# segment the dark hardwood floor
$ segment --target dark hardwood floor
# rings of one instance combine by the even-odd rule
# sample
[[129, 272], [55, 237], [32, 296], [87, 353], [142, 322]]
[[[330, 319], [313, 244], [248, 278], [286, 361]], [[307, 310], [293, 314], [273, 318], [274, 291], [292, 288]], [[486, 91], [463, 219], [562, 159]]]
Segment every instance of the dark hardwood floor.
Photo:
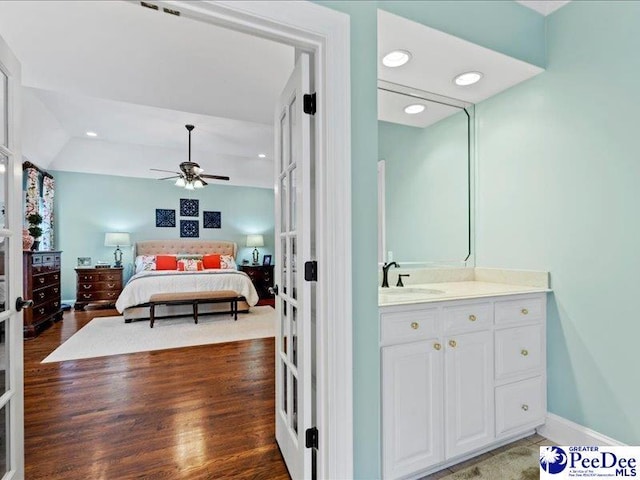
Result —
[[274, 342], [272, 338], [44, 364], [39, 362], [93, 317], [116, 315], [115, 310], [88, 310], [84, 312], [66, 312], [64, 319], [25, 344], [25, 427], [26, 479], [33, 480], [214, 479], [223, 478], [290, 479], [274, 439]]

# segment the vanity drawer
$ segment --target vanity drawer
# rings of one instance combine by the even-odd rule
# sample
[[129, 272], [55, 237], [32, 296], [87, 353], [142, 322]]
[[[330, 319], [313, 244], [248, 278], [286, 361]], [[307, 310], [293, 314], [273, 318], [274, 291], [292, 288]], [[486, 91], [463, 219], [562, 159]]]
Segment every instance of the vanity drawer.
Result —
[[383, 313], [381, 316], [381, 344], [384, 345], [409, 342], [432, 338], [438, 336], [439, 330], [438, 308], [433, 309], [413, 310], [398, 312]]
[[539, 296], [518, 298], [511, 300], [503, 300], [495, 302], [495, 321], [496, 325], [512, 323], [518, 323], [543, 320], [545, 315], [546, 298], [544, 294]]
[[506, 378], [524, 374], [536, 374], [543, 366], [544, 351], [543, 350], [543, 329], [541, 325], [534, 325], [522, 327], [511, 328], [495, 331], [495, 366], [496, 380], [500, 380]]
[[530, 428], [544, 423], [545, 411], [544, 390], [541, 376], [534, 378], [501, 386], [496, 388], [495, 396], [496, 420], [496, 436], [521, 428]]
[[488, 329], [492, 325], [493, 309], [491, 303], [474, 303], [465, 305], [443, 308], [444, 327], [445, 333], [459, 332], [484, 329]]

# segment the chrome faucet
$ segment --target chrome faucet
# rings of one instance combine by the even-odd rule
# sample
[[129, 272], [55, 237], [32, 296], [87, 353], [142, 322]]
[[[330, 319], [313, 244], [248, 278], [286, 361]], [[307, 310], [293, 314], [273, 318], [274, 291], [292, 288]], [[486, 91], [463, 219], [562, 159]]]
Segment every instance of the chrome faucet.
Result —
[[387, 288], [389, 287], [388, 280], [388, 272], [391, 267], [394, 266], [397, 268], [401, 267], [394, 261], [390, 262], [383, 265], [382, 270], [383, 274], [383, 278], [381, 287], [383, 288]]

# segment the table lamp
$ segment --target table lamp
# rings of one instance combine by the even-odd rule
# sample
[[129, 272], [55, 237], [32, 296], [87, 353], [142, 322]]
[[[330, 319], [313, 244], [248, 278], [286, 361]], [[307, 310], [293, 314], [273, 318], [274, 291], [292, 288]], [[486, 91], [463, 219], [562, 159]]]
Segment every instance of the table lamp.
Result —
[[122, 251], [120, 250], [120, 246], [131, 246], [130, 233], [116, 232], [114, 233], [105, 233], [105, 239], [104, 246], [115, 246], [116, 250], [114, 251], [115, 267], [122, 267]]
[[260, 247], [264, 246], [264, 242], [263, 235], [247, 235], [247, 247], [254, 247], [253, 254], [253, 265], [258, 265], [259, 255], [259, 250], [255, 247]]

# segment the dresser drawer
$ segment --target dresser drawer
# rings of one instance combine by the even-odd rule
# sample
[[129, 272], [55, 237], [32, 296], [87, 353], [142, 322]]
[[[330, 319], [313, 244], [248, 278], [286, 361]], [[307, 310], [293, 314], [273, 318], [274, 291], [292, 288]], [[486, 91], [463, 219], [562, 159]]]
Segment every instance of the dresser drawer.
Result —
[[526, 427], [530, 428], [544, 423], [545, 411], [545, 405], [544, 396], [545, 392], [541, 376], [530, 379], [497, 387], [495, 396], [496, 404], [496, 436], [517, 429]]
[[443, 308], [444, 327], [445, 333], [461, 332], [484, 329], [488, 329], [492, 326], [493, 310], [491, 303], [473, 303], [461, 306], [449, 307]]
[[438, 308], [433, 309], [383, 313], [381, 316], [381, 344], [386, 345], [398, 343], [410, 342], [432, 338], [439, 335], [439, 330]]
[[526, 326], [504, 329], [495, 331], [495, 359], [496, 379], [498, 380], [523, 374], [536, 374], [543, 366], [544, 351], [543, 350], [543, 329], [541, 325]]
[[104, 300], [111, 300], [116, 301], [120, 293], [119, 289], [118, 291], [101, 291], [83, 292], [79, 291], [77, 294], [77, 301], [85, 303], [90, 303], [95, 301]]
[[100, 281], [101, 282], [85, 283], [78, 283], [78, 293], [87, 292], [106, 291], [121, 290], [121, 281], [106, 282]]
[[33, 286], [34, 290], [39, 289], [46, 286], [55, 285], [59, 284], [60, 275], [58, 271], [53, 273], [41, 274], [33, 276]]
[[512, 300], [503, 300], [495, 302], [495, 321], [496, 325], [512, 323], [518, 323], [534, 321], [543, 321], [545, 314], [546, 299], [545, 295], [532, 297], [520, 298]]
[[118, 272], [100, 272], [98, 275], [98, 282], [109, 282], [113, 284], [117, 282], [117, 285], [120, 286], [122, 282], [122, 274], [119, 270]]
[[33, 322], [37, 323], [44, 318], [49, 316], [54, 313], [60, 310], [61, 301], [58, 299], [39, 305], [32, 307]]
[[50, 286], [44, 287], [33, 291], [32, 298], [34, 302], [34, 307], [53, 299], [58, 301], [60, 298], [60, 287], [57, 285]]

